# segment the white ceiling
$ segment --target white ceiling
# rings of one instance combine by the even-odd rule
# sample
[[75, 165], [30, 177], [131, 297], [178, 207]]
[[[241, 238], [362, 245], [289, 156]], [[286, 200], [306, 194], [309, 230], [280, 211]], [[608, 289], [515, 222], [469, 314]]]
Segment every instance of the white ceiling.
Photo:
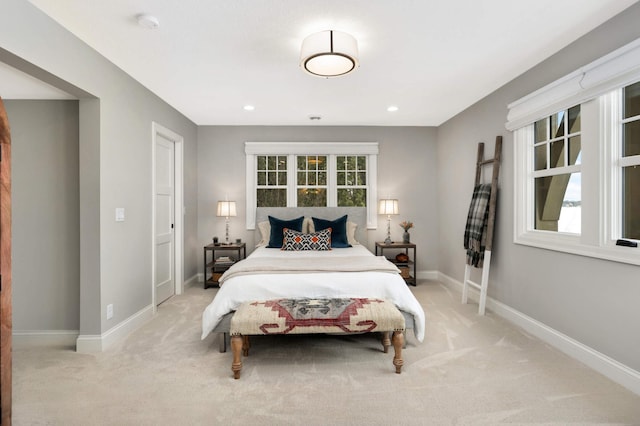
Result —
[[[498, 88], [637, 1], [633, 0], [314, 0], [180, 0], [29, 0], [156, 94], [199, 125], [438, 125]], [[303, 73], [299, 66], [299, 48], [304, 36], [326, 29], [341, 30], [354, 35], [359, 42], [360, 68], [354, 73], [334, 79], [323, 79]], [[156, 30], [144, 29], [137, 24], [136, 16], [142, 13], [153, 14], [161, 23]], [[256, 110], [249, 112], [243, 109], [246, 104], [254, 105]], [[322, 120], [310, 122], [310, 115], [322, 116]], [[386, 111], [391, 104], [400, 109], [393, 113]]]

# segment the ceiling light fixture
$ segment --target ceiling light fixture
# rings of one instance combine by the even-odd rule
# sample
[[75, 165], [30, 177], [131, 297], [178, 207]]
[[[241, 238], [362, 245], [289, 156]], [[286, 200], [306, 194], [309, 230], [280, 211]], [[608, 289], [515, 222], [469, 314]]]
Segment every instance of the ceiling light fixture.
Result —
[[137, 21], [139, 25], [145, 28], [150, 29], [156, 29], [158, 28], [160, 24], [158, 19], [154, 16], [147, 14], [141, 14], [137, 16]]
[[396, 106], [389, 106], [387, 109], [388, 112], [394, 112], [398, 111], [399, 108]]
[[328, 30], [309, 35], [302, 42], [300, 63], [304, 70], [310, 74], [326, 78], [344, 75], [352, 71], [359, 65], [358, 58], [358, 48], [356, 39], [349, 34], [338, 31]]
[[251, 105], [246, 105], [242, 108], [247, 111], [251, 111], [255, 110], [255, 106]]

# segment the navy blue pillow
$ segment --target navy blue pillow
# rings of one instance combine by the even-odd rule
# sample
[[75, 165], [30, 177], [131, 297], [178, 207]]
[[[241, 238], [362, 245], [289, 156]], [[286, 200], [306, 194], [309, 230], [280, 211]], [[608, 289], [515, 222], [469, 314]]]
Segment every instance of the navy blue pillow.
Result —
[[284, 232], [284, 228], [289, 228], [301, 232], [304, 219], [304, 215], [296, 219], [287, 220], [283, 220], [269, 216], [268, 217], [270, 224], [270, 235], [269, 244], [266, 246], [269, 248], [282, 248], [283, 242]]
[[331, 241], [331, 248], [342, 248], [353, 247], [348, 243], [347, 232], [347, 215], [344, 216], [333, 221], [312, 217], [314, 225], [315, 232], [328, 228], [332, 228]]

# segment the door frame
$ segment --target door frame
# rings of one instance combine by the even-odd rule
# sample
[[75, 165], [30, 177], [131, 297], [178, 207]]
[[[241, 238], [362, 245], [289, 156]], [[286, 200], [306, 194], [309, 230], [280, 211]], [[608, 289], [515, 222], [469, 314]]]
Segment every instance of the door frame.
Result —
[[11, 258], [11, 237], [12, 233], [11, 222], [11, 137], [7, 114], [1, 97], [0, 99], [0, 160], [2, 164], [0, 171], [0, 267], [1, 279], [0, 304], [0, 423], [10, 425], [12, 417], [12, 281]]
[[153, 312], [156, 313], [157, 307], [155, 289], [156, 252], [155, 231], [156, 226], [155, 219], [156, 215], [155, 196], [156, 186], [155, 182], [156, 174], [156, 139], [158, 134], [174, 143], [174, 195], [173, 199], [174, 205], [174, 263], [173, 267], [174, 273], [175, 295], [183, 294], [184, 234], [183, 171], [183, 150], [184, 138], [178, 134], [153, 121], [152, 123], [152, 173], [151, 177], [152, 181], [151, 194], [151, 251], [152, 255], [151, 270], [151, 288]]

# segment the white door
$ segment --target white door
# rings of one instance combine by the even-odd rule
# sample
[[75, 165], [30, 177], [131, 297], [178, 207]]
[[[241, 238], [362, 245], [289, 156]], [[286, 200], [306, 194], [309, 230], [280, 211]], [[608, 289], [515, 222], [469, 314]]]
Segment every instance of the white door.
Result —
[[155, 297], [157, 306], [175, 294], [174, 247], [174, 195], [175, 179], [174, 162], [174, 142], [157, 133], [156, 138], [155, 157], [155, 227]]

